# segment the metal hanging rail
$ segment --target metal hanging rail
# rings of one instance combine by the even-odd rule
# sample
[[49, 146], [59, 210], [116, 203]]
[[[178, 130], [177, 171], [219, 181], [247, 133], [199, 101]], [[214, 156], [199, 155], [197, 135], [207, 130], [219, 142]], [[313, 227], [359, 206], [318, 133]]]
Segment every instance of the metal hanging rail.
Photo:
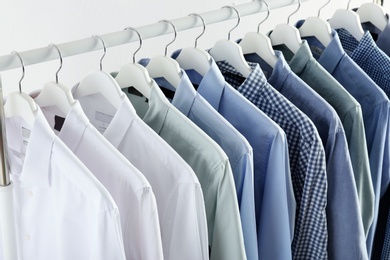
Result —
[[[61, 50], [62, 56], [66, 57], [85, 53], [101, 49], [102, 47], [99, 41], [95, 38], [86, 38], [79, 40], [58, 44], [57, 45]], [[19, 52], [26, 66], [58, 59], [58, 54], [49, 46], [41, 48]], [[117, 32], [101, 35], [104, 40], [107, 48], [122, 45], [139, 40], [136, 34], [129, 34], [128, 31], [123, 30]], [[169, 26], [163, 23], [155, 23], [136, 28], [142, 36], [142, 39], [152, 38], [167, 34], [172, 33], [173, 29]], [[222, 22], [232, 19], [236, 19], [236, 14], [229, 9], [224, 8], [199, 14], [204, 18], [206, 25]], [[241, 17], [267, 11], [265, 4], [261, 0], [233, 6], [239, 11]], [[170, 20], [175, 25], [178, 32], [202, 26], [202, 22], [196, 17], [190, 16]], [[20, 62], [16, 56], [9, 54], [0, 57], [0, 71], [8, 70], [20, 67]], [[291, 0], [267, 0], [271, 10], [298, 3], [297, 1]], [[310, 1], [304, 0], [301, 2]]]

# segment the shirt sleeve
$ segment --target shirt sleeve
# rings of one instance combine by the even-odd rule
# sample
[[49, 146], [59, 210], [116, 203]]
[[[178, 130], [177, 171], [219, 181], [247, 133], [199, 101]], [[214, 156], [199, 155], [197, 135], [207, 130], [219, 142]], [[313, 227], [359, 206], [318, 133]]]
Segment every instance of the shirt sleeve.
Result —
[[207, 228], [205, 208], [202, 190], [199, 183], [180, 183], [176, 188], [171, 195], [163, 216], [161, 225], [163, 237], [164, 259], [208, 260], [208, 247]]
[[239, 203], [241, 221], [244, 239], [246, 253], [248, 259], [258, 259], [258, 253], [256, 227], [255, 209], [255, 205], [254, 184], [253, 153], [252, 151], [243, 155], [238, 161], [233, 170], [233, 172], [240, 173], [241, 183], [236, 183], [237, 195]]
[[119, 216], [121, 217], [125, 217], [128, 219], [124, 222], [128, 224], [122, 230], [124, 239], [129, 245], [126, 255], [127, 260], [134, 260], [138, 259], [149, 260], [163, 260], [163, 254], [161, 236], [158, 212], [156, 201], [153, 193], [151, 187], [146, 187], [137, 191], [136, 195], [138, 199], [133, 201], [134, 204], [129, 208], [126, 216]]
[[344, 131], [340, 129], [335, 133], [331, 133], [328, 137], [325, 147], [327, 162], [327, 176], [328, 184], [327, 207], [328, 233], [328, 255], [329, 259], [368, 259], [362, 220], [358, 196], [354, 178], [352, 166], [348, 150], [348, 145], [346, 140]]
[[269, 147], [269, 153], [266, 162], [266, 168], [264, 174], [255, 177], [255, 185], [257, 193], [256, 198], [256, 205], [258, 214], [257, 218], [258, 226], [258, 237], [259, 259], [292, 259], [291, 245], [294, 234], [294, 229], [296, 205], [293, 189], [289, 165], [288, 151], [286, 137], [282, 133], [277, 133], [267, 146]]
[[119, 212], [117, 208], [113, 209], [107, 210], [99, 214], [98, 219], [98, 225], [95, 236], [92, 238], [94, 241], [92, 244], [92, 248], [89, 260], [94, 260], [121, 259], [125, 260], [126, 258], [125, 254], [121, 228]]
[[241, 225], [241, 221], [239, 213], [235, 187], [230, 164], [227, 159], [225, 163], [218, 165], [210, 175], [210, 182], [207, 190], [204, 194], [208, 213], [207, 218], [210, 249], [210, 260], [216, 260], [221, 259], [228, 260], [247, 259], [244, 246], [243, 235]]
[[367, 145], [365, 134], [365, 130], [362, 117], [362, 112], [360, 107], [352, 108], [342, 121], [345, 131], [351, 160], [358, 194], [360, 207], [362, 216], [365, 234], [367, 234], [370, 227], [373, 221], [374, 215], [374, 192], [369, 165]]

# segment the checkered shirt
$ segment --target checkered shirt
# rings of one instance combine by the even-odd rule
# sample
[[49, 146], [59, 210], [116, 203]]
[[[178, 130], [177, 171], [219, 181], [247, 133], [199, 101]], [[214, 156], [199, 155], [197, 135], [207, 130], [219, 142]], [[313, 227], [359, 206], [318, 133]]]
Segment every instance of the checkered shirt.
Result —
[[340, 39], [342, 45], [344, 49], [349, 55], [367, 74], [386, 94], [390, 98], [390, 57], [385, 54], [381, 49], [379, 49], [372, 37], [368, 31], [366, 31], [362, 39], [358, 42], [346, 29], [336, 29]]
[[258, 64], [253, 63], [249, 63], [253, 71], [246, 80], [244, 77], [225, 61], [216, 62], [226, 81], [234, 87], [249, 100], [263, 111], [285, 131], [288, 140], [290, 163], [294, 192], [297, 205], [296, 221], [292, 246], [293, 259], [327, 259], [327, 226], [325, 209], [327, 200], [327, 192], [326, 163], [324, 150], [316, 128], [310, 119], [272, 87], [268, 83]]
[[389, 212], [387, 222], [386, 230], [386, 234], [385, 237], [382, 251], [381, 260], [389, 260], [390, 258], [390, 210]]

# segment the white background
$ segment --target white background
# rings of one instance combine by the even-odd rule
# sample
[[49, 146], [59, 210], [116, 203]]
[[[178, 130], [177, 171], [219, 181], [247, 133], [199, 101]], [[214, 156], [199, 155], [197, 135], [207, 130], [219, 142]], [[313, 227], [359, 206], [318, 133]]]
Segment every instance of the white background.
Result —
[[[162, 19], [172, 19], [184, 17], [191, 13], [201, 13], [219, 9], [225, 5], [243, 4], [251, 1], [200, 0], [73, 0], [0, 0], [0, 56], [8, 54], [14, 50], [23, 51], [43, 47], [51, 43], [62, 43], [86, 38], [96, 34], [104, 34], [119, 31], [129, 26], [136, 27], [155, 23]], [[60, 82], [70, 87], [79, 81], [88, 71], [99, 69], [99, 62], [102, 52], [96, 51], [88, 53], [65, 58], [59, 77]], [[26, 67], [26, 75], [22, 85], [23, 91], [27, 92], [41, 88], [46, 82], [54, 80], [59, 61], [52, 61]], [[131, 61], [133, 51], [139, 46], [135, 42], [116, 47], [109, 48], [103, 63], [104, 70], [108, 72], [119, 70], [121, 66]], [[212, 47], [217, 40], [227, 37], [227, 31], [236, 24], [235, 19], [207, 26], [206, 33], [198, 42], [198, 47], [206, 49]], [[165, 44], [172, 40], [173, 34], [145, 40], [141, 51], [137, 54], [137, 58], [150, 57], [163, 54]], [[279, 23], [286, 23], [287, 16], [297, 8], [297, 1], [283, 0], [292, 5], [283, 8], [272, 10], [269, 18], [261, 27], [261, 32], [265, 33], [272, 29]], [[256, 31], [258, 22], [264, 18], [267, 13], [263, 12], [258, 14], [242, 17], [240, 26], [232, 32], [232, 40], [242, 38], [248, 31]], [[291, 19], [290, 24], [294, 24], [299, 19], [317, 15], [318, 9], [328, 1], [311, 0], [302, 4], [301, 8]], [[179, 48], [192, 46], [195, 38], [202, 30], [198, 28], [178, 33], [177, 41], [170, 46], [168, 52], [170, 53]], [[18, 84], [21, 73], [21, 68], [7, 71], [1, 73], [5, 94], [18, 89]], [[348, 1], [332, 0], [321, 12], [321, 18], [329, 19], [336, 9], [346, 8]], [[366, 1], [351, 0], [350, 8], [357, 7]], [[390, 2], [385, 0], [385, 9], [389, 10]]]

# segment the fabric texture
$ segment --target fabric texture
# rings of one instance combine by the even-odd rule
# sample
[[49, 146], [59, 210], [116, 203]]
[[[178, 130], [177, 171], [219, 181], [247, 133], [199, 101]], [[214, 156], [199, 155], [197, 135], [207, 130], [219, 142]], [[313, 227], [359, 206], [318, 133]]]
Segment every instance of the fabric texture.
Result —
[[390, 77], [387, 75], [390, 75], [390, 57], [378, 48], [369, 32], [365, 31], [363, 38], [358, 42], [347, 30], [343, 29], [336, 29], [337, 33], [339, 36], [342, 45], [347, 54], [355, 61], [380, 88], [386, 93], [389, 98], [390, 94]]
[[111, 144], [119, 151], [136, 167], [140, 170], [150, 183], [155, 194], [157, 204], [162, 240], [164, 259], [208, 259], [207, 225], [202, 191], [198, 180], [193, 171], [176, 152], [139, 118], [130, 102], [123, 93], [120, 106], [117, 110], [101, 95], [96, 94], [82, 97], [74, 97], [79, 100], [84, 112], [90, 121]]
[[[284, 131], [273, 121], [229, 85], [225, 81], [214, 60], [211, 57], [210, 67], [204, 77], [200, 76], [195, 70], [186, 70], [187, 75], [199, 94], [246, 138], [252, 147], [253, 151], [254, 168], [255, 205], [256, 215], [257, 237], [259, 259], [292, 259], [291, 244], [293, 237], [295, 219], [296, 205], [293, 191], [289, 164], [287, 142]], [[174, 59], [180, 50], [172, 54]]]
[[227, 155], [223, 151], [215, 142], [193, 123], [172, 105], [164, 95], [155, 82], [153, 81], [150, 98], [148, 99], [148, 103], [144, 102], [144, 98], [128, 93], [129, 98], [137, 112], [144, 111], [144, 114], [140, 114], [146, 124], [147, 124], [159, 135], [191, 166], [198, 178], [202, 188], [205, 202], [208, 232], [208, 238], [210, 249], [210, 259], [246, 259], [246, 256], [238, 204], [232, 171]]
[[138, 169], [133, 166], [124, 156], [103, 137], [89, 121], [85, 115], [77, 99], [69, 111], [61, 128], [56, 130], [56, 119], [61, 113], [57, 110], [57, 106], [41, 107], [42, 111], [53, 130], [57, 135], [106, 188], [112, 196], [119, 210], [124, 243], [126, 255], [126, 259], [163, 259], [163, 255], [161, 237], [156, 200], [150, 184]]
[[[291, 70], [280, 51], [274, 51], [277, 57], [277, 61], [274, 68], [269, 65], [255, 53], [244, 55], [247, 61], [258, 63], [266, 76], [270, 84], [311, 119], [315, 125], [321, 138], [325, 150], [326, 160], [326, 167], [328, 186], [326, 211], [327, 215], [328, 241], [328, 255], [329, 259], [363, 259], [367, 258], [367, 252], [365, 244], [365, 236], [359, 208], [359, 202], [353, 174], [352, 166], [349, 155], [348, 146], [342, 124], [335, 110], [320, 96], [295, 74]], [[350, 225], [344, 225], [347, 221]]]
[[[107, 190], [53, 132], [47, 122], [38, 105], [34, 115], [34, 126], [29, 126], [21, 117], [15, 116], [5, 118], [8, 149], [8, 157], [10, 165], [10, 176], [13, 183], [15, 224], [18, 232], [17, 241], [20, 259], [42, 259], [46, 260], [59, 259], [126, 259], [123, 242], [119, 211], [113, 199]], [[0, 253], [0, 258], [5, 257]]]
[[[386, 190], [389, 182], [390, 171], [389, 167], [390, 163], [389, 153], [390, 154], [389, 140], [390, 136], [390, 124], [389, 120], [390, 112], [390, 102], [387, 96], [375, 83], [344, 51], [338, 37], [336, 32], [332, 29], [332, 41], [323, 51], [320, 57], [314, 56], [325, 69], [335, 77], [350, 94], [354, 96], [361, 106], [362, 109], [370, 167], [372, 181], [375, 195], [374, 214], [377, 218], [380, 199]], [[316, 49], [321, 48], [319, 43], [313, 36], [307, 39], [311, 49]], [[367, 241], [368, 249], [372, 248], [373, 238], [372, 232]], [[374, 220], [372, 229], [376, 230], [376, 218]]]
[[[293, 72], [306, 82], [306, 83], [329, 103], [336, 111], [343, 125], [347, 140], [349, 151], [354, 173], [363, 223], [365, 232], [369, 229], [372, 223], [374, 215], [374, 200], [375, 200], [369, 162], [362, 111], [359, 103], [318, 63], [313, 57], [307, 42], [303, 39], [303, 43], [297, 52], [289, 62], [289, 65]], [[279, 49], [284, 52], [284, 48]]]
[[293, 259], [300, 259], [327, 258], [327, 243], [328, 237], [325, 211], [327, 190], [326, 167], [325, 153], [323, 148], [317, 131], [311, 120], [278, 92], [269, 85], [258, 64], [248, 62], [252, 70], [251, 74], [246, 79], [229, 64], [223, 60], [216, 63], [224, 76], [226, 81], [230, 84], [249, 100], [258, 107], [280, 126], [286, 133], [288, 142], [290, 163], [293, 187], [295, 196], [297, 203], [297, 214], [292, 247]]

